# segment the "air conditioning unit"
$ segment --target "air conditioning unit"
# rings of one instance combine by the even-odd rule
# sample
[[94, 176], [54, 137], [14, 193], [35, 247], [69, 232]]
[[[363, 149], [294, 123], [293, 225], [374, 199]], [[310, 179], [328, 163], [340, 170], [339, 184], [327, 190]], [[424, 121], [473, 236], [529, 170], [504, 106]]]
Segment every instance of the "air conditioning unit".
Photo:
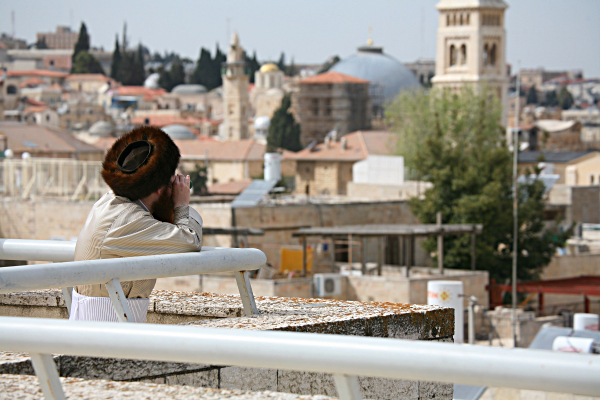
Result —
[[337, 296], [342, 294], [342, 276], [338, 274], [314, 274], [313, 279], [314, 291], [315, 297], [320, 297]]

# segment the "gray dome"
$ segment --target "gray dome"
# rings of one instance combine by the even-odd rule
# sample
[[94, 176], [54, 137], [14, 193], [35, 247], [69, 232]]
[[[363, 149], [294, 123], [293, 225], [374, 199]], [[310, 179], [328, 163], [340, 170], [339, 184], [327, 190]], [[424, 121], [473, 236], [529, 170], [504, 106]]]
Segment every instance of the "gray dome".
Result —
[[367, 45], [358, 48], [358, 52], [342, 60], [334, 65], [330, 70], [367, 80], [371, 82], [371, 86], [370, 90], [373, 104], [382, 105], [383, 101], [392, 100], [403, 90], [420, 87], [419, 83], [413, 73], [399, 61], [383, 52], [383, 48], [371, 45]]
[[89, 134], [94, 136], [101, 137], [110, 137], [114, 131], [114, 127], [113, 126], [110, 122], [104, 121], [98, 121], [92, 125], [89, 129]]
[[188, 127], [178, 124], [174, 124], [166, 126], [161, 129], [170, 136], [174, 140], [197, 140], [196, 136]]
[[181, 84], [176, 86], [172, 89], [171, 93], [184, 95], [201, 94], [206, 93], [207, 91], [206, 87], [202, 85], [196, 84]]

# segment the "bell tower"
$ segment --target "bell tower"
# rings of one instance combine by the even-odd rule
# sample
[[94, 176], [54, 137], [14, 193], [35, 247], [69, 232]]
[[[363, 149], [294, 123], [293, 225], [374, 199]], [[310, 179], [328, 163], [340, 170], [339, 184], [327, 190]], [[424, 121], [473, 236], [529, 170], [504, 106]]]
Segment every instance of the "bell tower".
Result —
[[436, 74], [432, 80], [434, 86], [438, 87], [456, 89], [465, 84], [474, 84], [479, 88], [486, 87], [495, 91], [503, 107], [502, 124], [506, 126], [508, 99], [507, 95], [508, 83], [506, 60], [506, 32], [504, 28], [504, 13], [508, 5], [502, 0], [441, 0], [436, 7], [439, 12], [439, 23], [437, 39], [436, 64]]
[[227, 140], [239, 140], [249, 138], [248, 124], [249, 110], [249, 96], [248, 92], [249, 78], [245, 71], [245, 63], [243, 50], [239, 43], [239, 39], [237, 33], [233, 33], [227, 56], [227, 61], [223, 65], [222, 74], [224, 98], [224, 122], [225, 128], [221, 135], [222, 139]]

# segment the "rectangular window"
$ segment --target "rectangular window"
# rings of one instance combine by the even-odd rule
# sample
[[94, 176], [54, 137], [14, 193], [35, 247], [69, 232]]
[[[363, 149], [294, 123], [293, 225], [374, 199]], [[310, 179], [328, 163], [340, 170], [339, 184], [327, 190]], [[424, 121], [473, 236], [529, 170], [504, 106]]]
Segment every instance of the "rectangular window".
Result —
[[315, 117], [316, 116], [319, 114], [319, 100], [317, 99], [312, 99], [312, 105], [311, 107], [312, 113]]
[[325, 99], [325, 108], [324, 113], [326, 116], [330, 116], [331, 114], [332, 109], [331, 104], [331, 99]]

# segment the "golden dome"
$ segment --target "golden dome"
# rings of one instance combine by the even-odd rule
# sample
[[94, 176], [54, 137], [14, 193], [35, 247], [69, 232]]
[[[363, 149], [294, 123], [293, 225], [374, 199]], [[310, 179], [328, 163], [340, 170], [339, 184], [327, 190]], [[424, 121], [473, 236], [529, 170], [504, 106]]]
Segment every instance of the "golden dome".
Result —
[[262, 73], [279, 71], [279, 69], [277, 65], [273, 63], [267, 63], [263, 65], [262, 65], [260, 69], [261, 74]]

